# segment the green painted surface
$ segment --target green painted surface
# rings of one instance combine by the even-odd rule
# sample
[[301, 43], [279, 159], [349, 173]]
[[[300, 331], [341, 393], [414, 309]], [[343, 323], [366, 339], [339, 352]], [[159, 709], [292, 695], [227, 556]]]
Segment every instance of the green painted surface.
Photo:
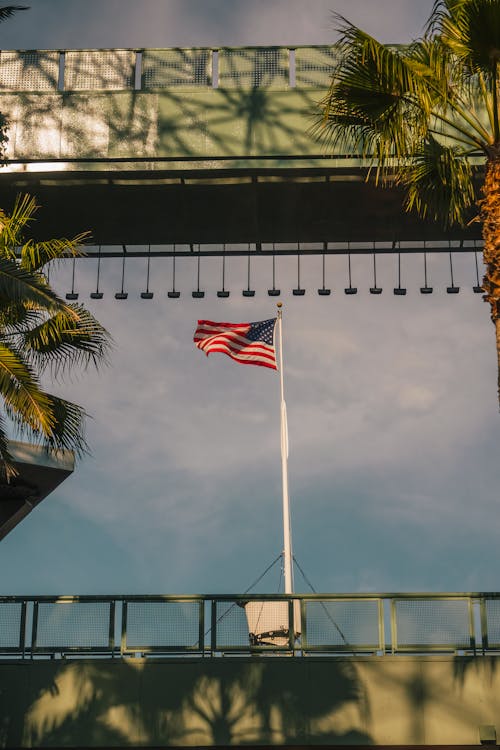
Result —
[[251, 89], [216, 90], [207, 92], [178, 94], [163, 92], [158, 95], [158, 152], [164, 155], [182, 154], [203, 156], [280, 155], [294, 154], [308, 156], [322, 150], [306, 133], [314, 103], [313, 96], [305, 92], [277, 92], [255, 87]]
[[55, 93], [0, 93], [0, 110], [6, 114], [10, 122], [9, 158], [74, 158], [157, 157], [207, 159], [220, 157], [301, 156], [308, 159], [325, 151], [308, 133], [319, 91], [276, 91], [263, 88], [191, 91], [173, 88], [159, 92]]
[[479, 745], [479, 726], [496, 724], [500, 707], [499, 657], [422, 656], [416, 657], [314, 658], [267, 657], [159, 660], [132, 659], [128, 660], [23, 661], [0, 664], [1, 715], [0, 720], [0, 745], [6, 747], [198, 746], [259, 745]]
[[[152, 159], [150, 169], [156, 169], [154, 159], [204, 160], [203, 169], [213, 169], [217, 159], [235, 160], [232, 165], [241, 170], [256, 165], [255, 158], [289, 161], [304, 167], [325, 163], [336, 167], [329, 147], [316, 142], [309, 131], [320, 110], [317, 105], [325, 95], [335, 60], [335, 47], [265, 48], [224, 48], [215, 53], [210, 49], [121, 50], [15, 51], [0, 51], [0, 111], [7, 115], [10, 123], [9, 159]], [[356, 157], [359, 151], [353, 147], [347, 155]], [[184, 170], [188, 165], [180, 161], [175, 167]], [[59, 77], [60, 65], [64, 61], [64, 77]], [[59, 169], [68, 169], [69, 165], [60, 164]], [[486, 118], [486, 113], [477, 112], [478, 116]]]
[[[345, 154], [333, 153], [328, 147], [314, 139], [310, 131], [314, 123], [317, 104], [325, 93], [323, 89], [299, 89], [277, 90], [263, 88], [200, 89], [194, 90], [173, 88], [160, 91], [56, 92], [18, 92], [0, 93], [0, 109], [10, 122], [8, 156], [10, 160], [79, 159], [151, 159], [153, 169], [155, 159], [180, 160], [176, 168], [188, 168], [205, 160], [204, 168], [213, 169], [219, 159], [239, 168], [288, 161], [288, 166], [314, 167], [322, 164], [332, 167], [359, 166], [363, 163], [353, 148], [346, 162]], [[69, 166], [61, 164], [61, 170]]]

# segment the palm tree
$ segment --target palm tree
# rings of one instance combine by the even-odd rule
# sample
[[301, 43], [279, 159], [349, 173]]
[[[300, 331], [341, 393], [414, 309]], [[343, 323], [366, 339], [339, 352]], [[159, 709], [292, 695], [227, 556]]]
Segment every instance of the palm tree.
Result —
[[111, 341], [109, 334], [85, 308], [78, 304], [66, 304], [51, 288], [42, 270], [50, 262], [80, 254], [79, 247], [88, 236], [86, 232], [71, 239], [55, 239], [39, 242], [26, 238], [25, 233], [38, 207], [32, 196], [19, 196], [10, 215], [0, 209], [0, 395], [4, 408], [0, 413], [0, 476], [8, 479], [15, 473], [7, 443], [7, 421], [16, 428], [19, 435], [25, 435], [48, 448], [69, 449], [80, 455], [88, 449], [84, 435], [85, 412], [82, 408], [45, 390], [40, 379], [47, 372], [54, 377], [67, 374], [76, 366], [86, 367], [90, 364], [97, 366], [106, 361]]
[[313, 131], [334, 148], [350, 154], [354, 149], [373, 160], [377, 182], [388, 178], [405, 189], [405, 210], [416, 210], [421, 217], [431, 217], [447, 226], [464, 224], [475, 219], [481, 221], [484, 243], [483, 257], [486, 268], [483, 282], [484, 300], [489, 303], [496, 334], [498, 369], [498, 394], [500, 398], [500, 0], [436, 0], [424, 36], [405, 47], [383, 44], [339, 16], [338, 61], [334, 69], [328, 94], [320, 104], [320, 113]]

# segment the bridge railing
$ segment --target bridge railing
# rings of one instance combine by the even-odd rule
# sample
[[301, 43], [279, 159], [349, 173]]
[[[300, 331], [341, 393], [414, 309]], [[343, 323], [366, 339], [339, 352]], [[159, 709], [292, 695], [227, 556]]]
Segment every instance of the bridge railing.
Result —
[[500, 593], [473, 593], [461, 594], [438, 593], [434, 594], [333, 594], [178, 596], [118, 596], [0, 597], [0, 654], [3, 659], [36, 658], [59, 658], [88, 654], [128, 657], [151, 655], [193, 655], [204, 656], [287, 653], [297, 656], [367, 654], [373, 655], [444, 652], [482, 655], [500, 650]]
[[184, 89], [236, 88], [245, 89], [260, 87], [284, 90], [291, 88], [328, 88], [335, 57], [335, 48], [331, 46], [308, 46], [300, 47], [189, 48], [143, 49], [54, 50], [14, 50], [0, 51], [0, 91], [42, 91], [46, 93], [60, 91], [124, 91], [129, 90], [156, 91], [167, 88]]

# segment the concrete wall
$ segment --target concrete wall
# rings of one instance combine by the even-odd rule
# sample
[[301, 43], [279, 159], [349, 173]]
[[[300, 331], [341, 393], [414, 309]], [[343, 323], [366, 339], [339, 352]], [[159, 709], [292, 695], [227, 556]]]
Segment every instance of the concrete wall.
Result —
[[315, 745], [479, 745], [479, 726], [500, 724], [500, 658], [439, 656], [419, 657], [290, 658], [276, 657], [153, 660], [137, 659], [102, 659], [21, 661], [0, 663], [0, 745], [4, 747], [63, 746], [95, 747], [108, 746]]

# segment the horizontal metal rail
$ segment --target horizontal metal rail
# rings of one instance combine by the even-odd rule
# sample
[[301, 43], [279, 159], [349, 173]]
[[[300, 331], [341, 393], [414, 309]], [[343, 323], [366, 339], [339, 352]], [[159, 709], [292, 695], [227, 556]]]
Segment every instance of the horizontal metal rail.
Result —
[[264, 246], [268, 243], [250, 243], [250, 248], [246, 245], [240, 247], [204, 244], [198, 251], [198, 243], [151, 247], [126, 245], [121, 247], [114, 245], [103, 245], [99, 247], [84, 247], [81, 259], [100, 258], [139, 258], [143, 257], [158, 258], [235, 257], [263, 257], [308, 256], [387, 255], [391, 256], [425, 254], [472, 253], [483, 250], [483, 240], [462, 241], [454, 241], [447, 243], [436, 241], [394, 244], [387, 247], [388, 243], [325, 243], [321, 247], [317, 242], [315, 247], [299, 243], [294, 247], [290, 247], [291, 243], [276, 243], [275, 249]]
[[169, 656], [270, 655], [285, 652], [298, 657], [321, 655], [338, 656], [456, 653], [479, 656], [500, 651], [500, 592], [468, 593], [283, 594], [59, 596], [0, 596], [0, 659], [66, 658], [78, 655], [121, 657]]

